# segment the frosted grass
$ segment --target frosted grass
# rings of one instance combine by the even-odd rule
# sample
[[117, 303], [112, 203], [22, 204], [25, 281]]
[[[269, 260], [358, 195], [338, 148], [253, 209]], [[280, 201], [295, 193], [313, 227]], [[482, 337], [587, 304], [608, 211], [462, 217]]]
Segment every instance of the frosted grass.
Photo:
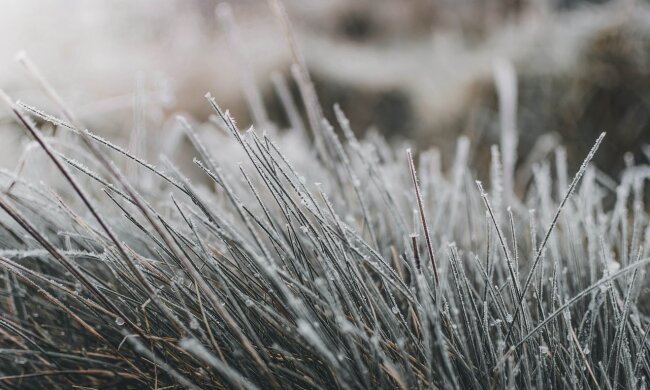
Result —
[[[0, 333], [0, 383], [5, 387], [64, 388], [68, 386], [222, 388], [608, 388], [645, 386], [649, 366], [646, 269], [650, 259], [650, 220], [643, 197], [650, 166], [630, 161], [620, 180], [605, 177], [589, 164], [605, 136], [600, 136], [569, 184], [565, 152], [559, 150], [551, 161], [537, 161], [530, 182], [504, 184], [521, 176], [502, 166], [500, 148], [493, 146], [488, 189], [476, 181], [468, 139], [459, 139], [456, 159], [450, 170], [443, 170], [436, 151], [396, 149], [380, 138], [357, 139], [343, 111], [334, 106], [335, 125], [324, 120], [321, 107], [309, 107], [309, 128], [304, 129], [284, 80], [276, 78], [277, 91], [295, 128], [271, 137], [265, 128], [243, 131], [209, 94], [205, 103], [214, 109], [214, 121], [227, 132], [201, 132], [189, 119], [178, 117], [179, 127], [195, 148], [191, 160], [205, 176], [205, 183], [195, 183], [170, 159], [163, 157], [155, 164], [86, 130], [31, 63], [26, 62], [47, 95], [59, 103], [64, 119], [1, 95], [24, 129], [47, 153], [67, 189], [57, 192], [12, 170], [0, 174]], [[37, 124], [47, 121], [81, 143], [68, 149], [42, 135]], [[294, 68], [307, 106], [316, 104], [305, 68]], [[234, 161], [214, 145], [223, 145], [228, 136], [240, 151], [241, 160]], [[137, 165], [138, 175], [123, 176], [122, 166]], [[284, 150], [276, 140], [290, 137], [294, 150]], [[510, 168], [513, 150], [506, 152]]]

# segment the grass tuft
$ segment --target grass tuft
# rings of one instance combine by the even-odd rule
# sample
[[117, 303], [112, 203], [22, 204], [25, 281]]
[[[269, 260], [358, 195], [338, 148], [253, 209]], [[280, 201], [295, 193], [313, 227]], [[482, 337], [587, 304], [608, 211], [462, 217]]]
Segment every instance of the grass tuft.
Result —
[[[25, 55], [22, 61], [63, 115], [62, 119], [0, 94], [27, 132], [45, 152], [69, 189], [57, 192], [7, 171], [0, 171], [0, 292], [0, 384], [4, 387], [51, 388], [113, 386], [164, 388], [470, 388], [523, 387], [528, 388], [643, 387], [650, 372], [647, 335], [650, 328], [644, 286], [650, 255], [650, 221], [642, 189], [650, 171], [647, 165], [629, 165], [616, 186], [589, 164], [605, 135], [599, 137], [570, 184], [566, 185], [566, 155], [558, 151], [556, 161], [538, 161], [531, 183], [511, 183], [513, 150], [507, 150], [504, 177], [498, 147], [493, 147], [489, 192], [473, 176], [467, 138], [459, 139], [456, 162], [448, 172], [442, 171], [435, 152], [407, 153], [407, 165], [401, 152], [379, 138], [357, 140], [343, 112], [335, 106], [336, 126], [324, 120], [303, 67], [294, 68], [310, 116], [305, 130], [283, 79], [276, 78], [276, 86], [295, 129], [279, 134], [273, 129], [241, 131], [229, 113], [207, 94], [216, 122], [240, 151], [241, 163], [212, 145], [226, 143], [221, 132], [198, 132], [190, 120], [179, 116], [178, 123], [196, 150], [193, 161], [210, 185], [194, 183], [166, 157], [159, 167], [85, 129]], [[81, 142], [63, 152], [42, 134], [32, 118], [49, 123]], [[121, 174], [123, 166], [138, 166], [140, 181]], [[289, 139], [295, 150], [284, 150], [275, 141]], [[267, 122], [265, 110], [255, 103], [261, 125]], [[513, 188], [527, 188], [517, 195]]]

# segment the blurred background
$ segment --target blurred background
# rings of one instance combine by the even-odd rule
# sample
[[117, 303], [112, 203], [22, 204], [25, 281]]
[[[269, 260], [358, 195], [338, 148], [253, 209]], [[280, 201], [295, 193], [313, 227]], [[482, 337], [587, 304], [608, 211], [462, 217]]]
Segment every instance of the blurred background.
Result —
[[[565, 144], [572, 166], [580, 163], [601, 131], [610, 133], [596, 160], [599, 167], [614, 176], [624, 165], [624, 154], [630, 150], [636, 159], [646, 161], [646, 143], [650, 142], [650, 4], [646, 1], [620, 0], [460, 0], [283, 0], [300, 50], [313, 79], [325, 116], [333, 119], [332, 105], [339, 102], [358, 134], [380, 133], [393, 143], [411, 142], [421, 150], [429, 146], [438, 147], [445, 162], [452, 158], [456, 138], [461, 134], [470, 138], [476, 165], [489, 160], [490, 145], [499, 143], [504, 121], [518, 133], [518, 162], [520, 166], [550, 154], [561, 144]], [[242, 0], [229, 2], [234, 24], [228, 16], [228, 8], [221, 7], [221, 18], [214, 14], [219, 2], [207, 0], [64, 1], [12, 0], [0, 4], [0, 87], [19, 100], [55, 113], [55, 109], [14, 59], [16, 52], [25, 51], [88, 127], [124, 146], [135, 131], [146, 135], [144, 149], [182, 149], [183, 139], [174, 136], [175, 114], [182, 113], [198, 123], [208, 121], [211, 111], [203, 95], [209, 91], [235, 118], [242, 129], [253, 123], [242, 86], [254, 81], [270, 117], [281, 129], [289, 124], [271, 79], [285, 78], [290, 93], [298, 99], [298, 90], [291, 74], [292, 56], [283, 26], [266, 0]], [[0, 168], [14, 169], [28, 141], [6, 110], [0, 112]], [[497, 82], [499, 76], [513, 105], [507, 118], [500, 118]]]

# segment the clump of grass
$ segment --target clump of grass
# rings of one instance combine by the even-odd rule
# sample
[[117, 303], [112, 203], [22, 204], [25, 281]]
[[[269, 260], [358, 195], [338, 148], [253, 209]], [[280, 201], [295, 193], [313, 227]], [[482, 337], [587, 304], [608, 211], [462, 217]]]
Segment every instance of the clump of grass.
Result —
[[[617, 185], [588, 164], [605, 136], [600, 136], [571, 183], [567, 183], [565, 154], [559, 151], [554, 162], [540, 161], [523, 196], [513, 193], [513, 151], [509, 149], [507, 169], [502, 169], [499, 150], [494, 146], [491, 183], [488, 189], [474, 179], [468, 158], [468, 139], [460, 138], [454, 166], [443, 172], [434, 152], [420, 151], [417, 161], [409, 151], [396, 150], [380, 139], [357, 140], [343, 112], [335, 106], [336, 125], [325, 121], [304, 68], [293, 68], [309, 114], [309, 126], [303, 126], [287, 93], [282, 96], [296, 127], [311, 129], [313, 142], [296, 128], [285, 134], [309, 156], [310, 166], [294, 166], [270, 135], [252, 129], [242, 132], [210, 95], [205, 96], [216, 114], [214, 122], [234, 139], [246, 161], [239, 163], [226, 158], [183, 117], [178, 122], [196, 150], [194, 162], [215, 187], [192, 183], [169, 159], [157, 167], [85, 129], [64, 102], [32, 66], [32, 74], [61, 110], [63, 119], [4, 97], [19, 122], [46, 153], [71, 190], [58, 193], [6, 170], [1, 172], [0, 278], [0, 384], [7, 387], [117, 386], [163, 388], [370, 388], [643, 387], [650, 372], [647, 349], [650, 319], [643, 303], [646, 264], [650, 263], [650, 224], [643, 198], [648, 165], [630, 165]], [[77, 138], [66, 153], [57, 150], [32, 119], [48, 122]], [[131, 177], [121, 174], [120, 161], [139, 167]]]

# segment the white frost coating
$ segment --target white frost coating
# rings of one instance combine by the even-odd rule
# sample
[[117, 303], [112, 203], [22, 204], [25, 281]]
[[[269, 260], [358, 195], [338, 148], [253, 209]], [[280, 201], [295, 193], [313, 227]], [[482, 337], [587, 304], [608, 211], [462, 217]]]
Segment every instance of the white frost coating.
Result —
[[334, 364], [338, 364], [338, 360], [327, 347], [325, 343], [319, 336], [314, 329], [311, 324], [301, 319], [297, 319], [297, 326], [298, 333], [302, 336], [315, 348], [321, 353], [331, 362]]
[[[506, 377], [519, 387], [526, 383], [522, 371], [532, 378], [555, 373], [571, 384], [570, 372], [557, 373], [540, 352], [564, 353], [575, 347], [572, 340], [552, 334], [555, 320], [561, 316], [565, 324], [580, 320], [587, 302], [600, 321], [592, 340], [579, 340], [593, 349], [586, 360], [590, 365], [603, 360], [602, 331], [615, 336], [617, 327], [634, 331], [620, 337], [630, 348], [616, 355], [624, 367], [642, 360], [643, 319], [634, 319], [637, 303], [629, 300], [630, 317], [623, 328], [615, 316], [603, 316], [601, 287], [621, 296], [624, 284], [611, 281], [649, 263], [647, 259], [631, 265], [620, 249], [644, 244], [642, 259], [650, 250], [641, 236], [650, 235], [644, 207], [637, 208], [640, 226], [632, 225], [628, 199], [635, 195], [632, 178], [647, 171], [628, 171], [618, 191], [593, 171], [574, 202], [568, 200], [596, 149], [596, 145], [571, 185], [561, 186], [566, 195], [559, 207], [552, 191], [558, 185], [550, 163], [536, 167], [535, 178], [519, 202], [506, 203], [497, 200], [502, 173], [498, 147], [493, 147], [493, 176], [486, 188], [469, 186], [473, 172], [468, 139], [459, 140], [455, 165], [444, 170], [420, 153], [417, 176], [412, 156], [408, 156], [412, 178], [404, 175], [406, 165], [386, 143], [359, 140], [344, 128], [348, 143], [339, 147], [337, 138], [328, 127], [328, 140], [335, 143], [333, 158], [323, 163], [309, 154], [303, 161], [287, 160], [273, 142], [251, 131], [245, 136], [217, 109], [242, 151], [225, 156], [220, 152], [231, 148], [205, 132], [188, 130], [201, 154], [199, 165], [215, 188], [193, 184], [171, 161], [162, 159], [169, 173], [153, 172], [162, 181], [153, 195], [138, 183], [132, 183], [154, 218], [165, 226], [174, 242], [165, 243], [150, 231], [148, 222], [100, 169], [94, 174], [95, 164], [73, 150], [60, 149], [76, 174], [88, 179], [89, 199], [99, 207], [138, 269], [154, 288], [150, 295], [144, 283], [133, 285], [113, 245], [107, 244], [83, 209], [68, 196], [64, 205], [20, 181], [1, 201], [17, 204], [36, 228], [51, 237], [61, 255], [93, 275], [90, 285], [125, 309], [106, 322], [101, 313], [81, 312], [89, 325], [107, 335], [122, 333], [133, 347], [134, 363], [153, 372], [152, 361], [179, 385], [190, 388], [194, 380], [200, 387], [214, 374], [228, 387], [268, 386], [272, 376], [288, 386], [290, 377], [316, 383], [327, 370], [341, 387], [368, 388], [404, 376], [408, 385], [461, 387], [471, 375], [485, 370], [491, 381]], [[94, 302], [98, 299], [71, 275], [60, 272], [51, 254], [2, 212], [3, 249], [0, 253], [0, 268], [18, 275], [17, 282], [5, 283], [8, 273], [0, 272], [0, 283], [14, 289], [9, 293], [34, 307], [27, 279], [58, 296]], [[428, 230], [411, 226], [427, 213], [432, 248], [450, 247], [452, 256], [441, 259], [441, 283], [433, 284], [434, 271], [425, 260], [422, 274], [413, 273], [409, 258], [412, 234], [424, 237]], [[160, 337], [153, 352], [140, 334], [144, 310], [157, 316], [150, 334]], [[151, 165], [88, 132], [92, 141], [130, 162]], [[36, 321], [73, 321], [51, 304]], [[63, 122], [16, 102], [17, 109], [75, 131]], [[313, 152], [308, 141], [292, 132], [291, 150]], [[178, 340], [173, 325], [187, 323], [192, 338]], [[619, 207], [612, 213], [600, 198], [611, 192]], [[521, 295], [516, 292], [516, 279], [529, 271]], [[18, 175], [0, 170], [0, 179], [14, 180]], [[499, 222], [499, 211], [508, 211], [508, 223]], [[323, 183], [316, 192], [302, 183]], [[537, 237], [537, 227], [549, 226], [544, 236]], [[35, 272], [31, 262], [47, 266]], [[23, 326], [32, 334], [35, 328], [26, 321]], [[27, 359], [36, 370], [37, 359]], [[418, 191], [413, 196], [410, 178]], [[185, 257], [173, 252], [182, 247]], [[64, 210], [68, 200], [73, 213]], [[617, 351], [620, 340], [608, 351]], [[645, 376], [645, 364], [637, 374]]]
[[14, 104], [12, 100], [4, 91], [5, 90], [0, 89], [0, 99], [8, 108], [12, 109], [14, 108]]
[[192, 318], [190, 321], [189, 325], [191, 329], [195, 330], [199, 328], [201, 326], [196, 318]]
[[191, 354], [202, 360], [211, 366], [232, 382], [235, 384], [240, 385], [247, 389], [257, 389], [259, 388], [250, 382], [235, 370], [230, 367], [224, 362], [215, 356], [209, 351], [195, 338], [184, 338], [179, 341], [179, 346]]
[[616, 261], [609, 261], [607, 265], [607, 269], [608, 273], [614, 273], [620, 269], [620, 263]]

